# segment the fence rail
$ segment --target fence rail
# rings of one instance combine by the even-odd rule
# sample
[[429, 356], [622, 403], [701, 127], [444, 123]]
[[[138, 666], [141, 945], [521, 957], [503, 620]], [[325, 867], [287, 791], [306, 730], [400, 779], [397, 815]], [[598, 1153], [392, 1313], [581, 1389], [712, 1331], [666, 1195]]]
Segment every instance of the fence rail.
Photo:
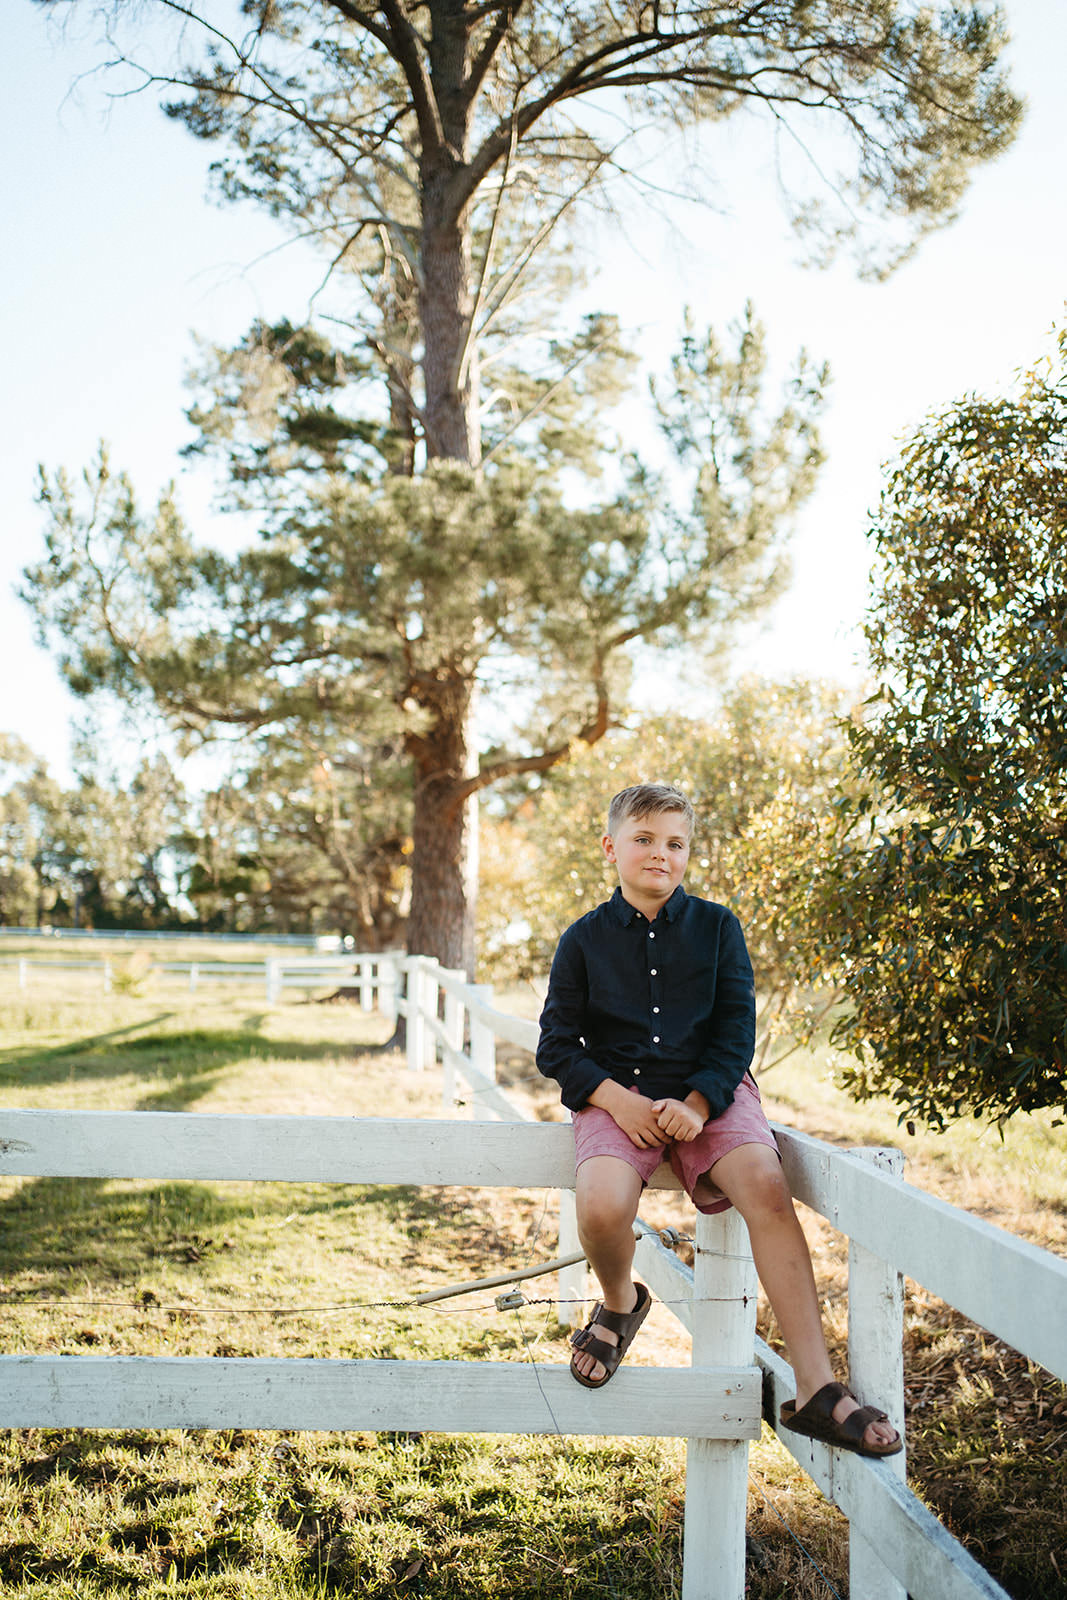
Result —
[[307, 947], [325, 950], [340, 949], [343, 942], [340, 935], [290, 934], [275, 934], [266, 937], [261, 933], [210, 932], [199, 930], [173, 930], [92, 929], [50, 925], [29, 927], [0, 924], [0, 939], [24, 939], [91, 942], [104, 941], [179, 943], [200, 941], [252, 945]]
[[4, 1427], [169, 1428], [233, 1428], [317, 1431], [422, 1431], [640, 1436], [707, 1436], [735, 1441], [759, 1436], [760, 1384], [752, 1369], [630, 1368], [609, 1405], [597, 1404], [561, 1366], [514, 1362], [349, 1360], [300, 1358], [90, 1357], [45, 1357], [0, 1355]]
[[[214, 961], [210, 960], [154, 961], [135, 977], [138, 986], [157, 979], [184, 978], [189, 989], [194, 992], [202, 981], [213, 983], [263, 984], [267, 1003], [277, 1003], [288, 988], [307, 992], [323, 988], [357, 988], [369, 995], [375, 983], [374, 970], [380, 958], [366, 955], [351, 956], [326, 954], [304, 956], [268, 957], [252, 961]], [[78, 970], [99, 975], [104, 993], [110, 993], [122, 971], [121, 958], [114, 955], [76, 958], [22, 956], [0, 960], [0, 970], [14, 971], [18, 988], [25, 991], [38, 976]]]
[[[684, 1268], [646, 1225], [640, 1225], [636, 1270], [693, 1335], [693, 1366], [685, 1369], [623, 1369], [602, 1394], [575, 1386], [563, 1367], [526, 1364], [345, 1362], [1, 1356], [0, 1426], [200, 1426], [380, 1428], [680, 1435], [688, 1438], [683, 1600], [739, 1600], [743, 1592], [747, 1441], [758, 1432], [762, 1389], [765, 1419], [777, 1430], [778, 1406], [795, 1392], [787, 1362], [754, 1337], [754, 1271], [741, 1220], [729, 1212], [696, 1220], [695, 1270]], [[529, 1121], [496, 1080], [496, 1040], [531, 1049], [537, 1025], [495, 1009], [490, 991], [422, 957], [356, 956], [330, 980], [359, 990], [360, 1004], [406, 1020], [408, 1067], [418, 1071], [440, 1059], [448, 1121], [137, 1112], [0, 1111], [0, 1175], [443, 1184], [559, 1189], [561, 1198], [560, 1254], [573, 1245], [573, 1143], [567, 1126]], [[1067, 1380], [1067, 1263], [902, 1182], [898, 1152], [845, 1152], [787, 1129], [775, 1128], [794, 1194], [849, 1237], [849, 1366], [856, 1385], [879, 1396], [899, 1420], [903, 1413], [901, 1273], [905, 1273], [1055, 1374]], [[906, 1487], [903, 1455], [875, 1463], [780, 1431], [781, 1442], [851, 1522], [851, 1591], [860, 1600], [1004, 1600], [1004, 1592]], [[328, 970], [320, 960], [276, 964], [274, 998], [286, 984]], [[463, 1093], [496, 1121], [456, 1123], [455, 1103]], [[580, 1267], [560, 1273], [560, 1297], [584, 1292]], [[665, 1168], [656, 1185], [678, 1187]]]

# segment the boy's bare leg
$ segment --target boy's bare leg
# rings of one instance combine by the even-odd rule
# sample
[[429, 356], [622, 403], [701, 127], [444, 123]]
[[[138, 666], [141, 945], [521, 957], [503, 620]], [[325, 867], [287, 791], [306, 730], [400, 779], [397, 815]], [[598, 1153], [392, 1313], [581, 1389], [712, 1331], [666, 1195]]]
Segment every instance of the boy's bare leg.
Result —
[[[710, 1169], [711, 1180], [730, 1200], [746, 1221], [757, 1271], [779, 1323], [795, 1373], [797, 1411], [826, 1384], [835, 1381], [826, 1348], [813, 1272], [807, 1245], [778, 1157], [768, 1146], [747, 1143], [726, 1154]], [[864, 1439], [868, 1445], [891, 1443], [898, 1435], [890, 1423], [873, 1423], [865, 1430]], [[846, 1396], [834, 1407], [833, 1416], [840, 1423], [857, 1407], [857, 1402]]]
[[[643, 1185], [640, 1175], [626, 1162], [610, 1154], [590, 1157], [578, 1167], [576, 1179], [576, 1209], [579, 1240], [599, 1284], [604, 1305], [609, 1310], [626, 1314], [634, 1310], [638, 1298], [631, 1273], [636, 1242], [633, 1231]], [[584, 1352], [577, 1352], [573, 1360], [581, 1375], [597, 1380], [604, 1374], [603, 1364]], [[613, 1330], [597, 1325], [597, 1337], [609, 1345], [619, 1342]]]

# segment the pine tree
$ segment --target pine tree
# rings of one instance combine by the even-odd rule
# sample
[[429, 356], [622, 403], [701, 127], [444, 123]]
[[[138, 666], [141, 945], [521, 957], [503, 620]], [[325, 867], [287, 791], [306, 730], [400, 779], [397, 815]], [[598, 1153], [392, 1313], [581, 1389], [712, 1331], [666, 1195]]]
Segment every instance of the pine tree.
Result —
[[[568, 386], [565, 359], [538, 385], [513, 364], [510, 386], [490, 364], [508, 337], [537, 326], [537, 303], [517, 306], [519, 292], [540, 292], [542, 309], [575, 206], [625, 167], [631, 125], [694, 126], [762, 105], [805, 141], [830, 137], [835, 167], [846, 149], [854, 171], [827, 195], [831, 215], [818, 222], [802, 182], [796, 194], [797, 219], [825, 239], [855, 231], [850, 217], [889, 219], [880, 242], [863, 244], [871, 270], [897, 259], [929, 228], [951, 219], [973, 167], [1009, 143], [1021, 113], [998, 65], [1005, 39], [999, 11], [979, 6], [935, 13], [899, 0], [756, 0], [712, 6], [444, 0], [246, 0], [244, 33], [228, 32], [224, 7], [180, 8], [184, 31], [165, 67], [145, 69], [171, 96], [170, 113], [222, 150], [215, 168], [224, 196], [255, 201], [324, 248], [356, 337], [345, 373], [382, 384], [380, 420], [363, 415], [354, 434], [330, 438], [330, 407], [321, 407], [280, 468], [265, 447], [252, 479], [274, 472], [281, 505], [306, 466], [296, 525], [271, 523], [269, 543], [242, 564], [200, 561], [166, 509], [155, 531], [201, 601], [241, 619], [228, 646], [163, 627], [163, 665], [146, 663], [134, 638], [96, 618], [103, 644], [71, 668], [74, 682], [92, 683], [100, 648], [123, 683], [149, 683], [175, 721], [260, 726], [304, 713], [315, 662], [324, 706], [375, 723], [385, 704], [402, 709], [415, 793], [411, 947], [470, 968], [473, 957], [473, 795], [506, 769], [563, 759], [575, 738], [594, 739], [608, 726], [614, 668], [626, 643], [724, 610], [765, 581], [769, 528], [726, 524], [746, 456], [765, 471], [770, 438], [690, 437], [680, 443], [698, 481], [686, 515], [666, 516], [647, 470], [633, 468], [620, 488], [586, 508], [517, 463], [530, 412]], [[479, 765], [474, 728], [475, 687], [487, 655], [518, 648], [571, 681], [583, 666], [587, 707], [528, 750]], [[799, 401], [779, 435], [784, 478], [769, 498], [789, 509], [810, 475], [810, 414]], [[316, 381], [290, 364], [297, 346], [269, 338], [242, 353], [284, 386], [273, 396], [284, 417], [289, 382]], [[145, 9], [117, 4], [113, 26], [144, 34]], [[175, 577], [158, 573], [143, 553], [152, 609]], [[706, 385], [713, 412], [719, 376], [700, 379], [698, 358], [685, 380]], [[770, 504], [756, 481], [749, 515], [760, 523]], [[53, 583], [43, 615], [70, 617]], [[207, 45], [200, 61], [187, 61], [199, 18]], [[572, 460], [573, 431], [558, 444], [554, 465]], [[336, 673], [340, 638], [358, 671]], [[76, 575], [54, 529], [56, 567]], [[319, 469], [333, 451], [349, 473]], [[494, 410], [514, 422], [491, 437]], [[289, 642], [272, 656], [271, 629]]]

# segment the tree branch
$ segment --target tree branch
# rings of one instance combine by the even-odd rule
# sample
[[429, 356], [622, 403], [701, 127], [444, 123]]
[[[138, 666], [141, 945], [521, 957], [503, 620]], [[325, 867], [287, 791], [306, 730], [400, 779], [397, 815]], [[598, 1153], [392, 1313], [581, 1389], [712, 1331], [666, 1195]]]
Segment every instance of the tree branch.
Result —
[[522, 5], [523, 0], [504, 0], [504, 4], [482, 8], [482, 17], [496, 9], [497, 15], [487, 38], [471, 64], [468, 75], [468, 83], [472, 103], [479, 94], [486, 76]]
[[593, 716], [575, 736], [537, 755], [522, 757], [505, 757], [481, 767], [478, 773], [457, 786], [454, 792], [454, 803], [459, 804], [473, 794], [505, 777], [529, 773], [545, 772], [569, 759], [580, 745], [591, 746], [606, 734], [610, 727], [610, 700], [605, 681], [601, 679], [596, 683], [597, 703]]
[[388, 48], [403, 72], [411, 94], [424, 151], [441, 152], [446, 143], [439, 109], [423, 55], [423, 41], [412, 25], [400, 0], [381, 0], [381, 9], [389, 20], [391, 41]]

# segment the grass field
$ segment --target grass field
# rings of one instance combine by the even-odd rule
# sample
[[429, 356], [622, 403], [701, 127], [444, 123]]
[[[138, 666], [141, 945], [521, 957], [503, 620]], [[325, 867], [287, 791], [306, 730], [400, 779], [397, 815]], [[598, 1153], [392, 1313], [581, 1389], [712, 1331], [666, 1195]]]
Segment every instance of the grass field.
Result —
[[[436, 1599], [665, 1600], [678, 1594], [684, 1475], [680, 1441], [195, 1431], [117, 1433], [23, 1430], [0, 1433], [0, 1578], [12, 1595], [103, 1596], [424, 1596]], [[419, 1291], [554, 1253], [556, 1224], [543, 1193], [342, 1186], [9, 1179], [0, 1184], [0, 1332], [4, 1351], [565, 1360], [566, 1337], [551, 1303], [500, 1313], [488, 1294], [417, 1309], [402, 1304]], [[438, 1073], [411, 1074], [385, 1045], [387, 1025], [350, 1004], [289, 1004], [266, 1010], [255, 987], [189, 997], [143, 983], [144, 993], [71, 993], [59, 977], [53, 987], [21, 994], [0, 978], [0, 1092], [6, 1105], [420, 1116], [440, 1116]], [[910, 1470], [915, 1485], [1017, 1600], [1067, 1600], [1067, 1396], [1061, 1386], [912, 1286], [907, 1317]], [[1067, 1179], [1062, 1132], [1040, 1117], [1010, 1127], [1006, 1141], [970, 1126], [942, 1138], [901, 1139], [885, 1107], [854, 1108], [833, 1088], [825, 1059], [795, 1057], [764, 1081], [770, 1115], [840, 1143], [904, 1142], [910, 1179], [1054, 1250], [1067, 1251]], [[815, 1600], [847, 1593], [846, 1530], [769, 1436], [752, 1450], [749, 1595], [755, 1600]], [[806, 1217], [833, 1340], [843, 1341], [843, 1245], [819, 1219]], [[687, 1340], [668, 1311], [657, 1307], [630, 1359], [647, 1364], [687, 1359]], [[517, 1052], [503, 1066], [537, 1115], [558, 1113]], [[657, 1194], [642, 1211], [652, 1222], [684, 1220], [683, 1201]], [[760, 1331], [776, 1341], [764, 1307]]]

